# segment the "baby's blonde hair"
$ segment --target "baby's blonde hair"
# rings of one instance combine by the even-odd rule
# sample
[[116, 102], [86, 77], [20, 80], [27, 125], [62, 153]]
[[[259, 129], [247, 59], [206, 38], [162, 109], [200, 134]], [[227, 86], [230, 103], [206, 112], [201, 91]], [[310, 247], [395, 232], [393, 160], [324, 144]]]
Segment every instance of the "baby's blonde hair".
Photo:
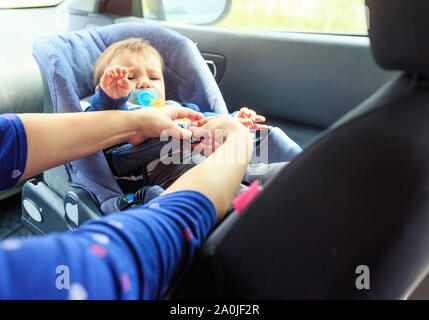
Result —
[[101, 78], [105, 70], [114, 57], [118, 55], [122, 51], [126, 50], [135, 51], [140, 51], [151, 56], [155, 56], [159, 58], [163, 71], [164, 69], [164, 62], [162, 57], [158, 51], [151, 45], [149, 41], [141, 38], [129, 38], [124, 40], [114, 43], [107, 48], [100, 56], [97, 60], [94, 66], [93, 73], [93, 80], [96, 87], [99, 83]]

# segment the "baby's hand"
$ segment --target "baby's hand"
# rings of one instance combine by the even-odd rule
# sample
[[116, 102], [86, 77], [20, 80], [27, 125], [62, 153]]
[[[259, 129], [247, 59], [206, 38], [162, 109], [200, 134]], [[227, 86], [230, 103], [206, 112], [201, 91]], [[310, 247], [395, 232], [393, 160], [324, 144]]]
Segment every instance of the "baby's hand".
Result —
[[256, 122], [265, 122], [265, 117], [262, 116], [257, 114], [254, 110], [245, 107], [241, 108], [239, 112], [234, 115], [234, 117], [240, 121], [243, 125], [249, 129], [261, 130], [265, 130], [269, 128], [268, 127], [264, 125], [257, 124]]
[[128, 78], [128, 70], [127, 68], [115, 65], [116, 66], [109, 67], [105, 70], [103, 75], [100, 80], [100, 85], [102, 89], [110, 98], [115, 99], [119, 99], [128, 96], [131, 90], [131, 84]]
[[[268, 128], [267, 126], [258, 124], [256, 122], [265, 122], [265, 117], [256, 114], [256, 112], [245, 107], [240, 109], [240, 111], [233, 116], [237, 120], [247, 128], [257, 130], [267, 130]], [[204, 125], [209, 121], [214, 118], [223, 117], [223, 115], [218, 115], [216, 116], [208, 117], [200, 120], [191, 122], [187, 127], [200, 127]]]

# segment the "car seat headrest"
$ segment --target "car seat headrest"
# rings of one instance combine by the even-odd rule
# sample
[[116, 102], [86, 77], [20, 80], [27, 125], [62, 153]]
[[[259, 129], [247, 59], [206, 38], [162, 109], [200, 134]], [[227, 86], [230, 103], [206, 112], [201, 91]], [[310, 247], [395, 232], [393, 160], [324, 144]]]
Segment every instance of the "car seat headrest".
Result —
[[429, 76], [429, 1], [425, 0], [366, 0], [367, 10], [369, 14], [368, 25], [371, 44], [373, 54], [376, 61], [381, 67], [391, 70], [399, 70], [420, 75]]

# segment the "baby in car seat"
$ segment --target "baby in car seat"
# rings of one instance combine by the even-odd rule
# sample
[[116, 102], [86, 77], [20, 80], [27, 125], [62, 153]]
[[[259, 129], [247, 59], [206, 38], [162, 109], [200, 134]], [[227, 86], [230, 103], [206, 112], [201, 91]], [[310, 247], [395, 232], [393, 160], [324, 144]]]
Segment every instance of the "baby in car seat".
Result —
[[[103, 52], [95, 63], [93, 80], [96, 87], [96, 92], [87, 111], [94, 111], [118, 109], [123, 110], [132, 110], [143, 106], [130, 103], [130, 98], [134, 92], [143, 89], [150, 89], [156, 93], [156, 99], [151, 100], [154, 105], [183, 106], [199, 111], [198, 106], [188, 102], [178, 102], [170, 100], [165, 101], [165, 87], [163, 74], [164, 64], [161, 54], [145, 40], [140, 38], [131, 38], [114, 43]], [[141, 147], [128, 145], [117, 146], [105, 151], [106, 157], [118, 183], [125, 193], [131, 193], [118, 201], [119, 210], [124, 210], [136, 204], [144, 203], [159, 194], [185, 172], [195, 165], [203, 161], [205, 157], [201, 153], [197, 156], [189, 150], [182, 150], [182, 160], [180, 164], [174, 163], [164, 164], [160, 158], [161, 148], [166, 144], [158, 139], [149, 139], [152, 140], [143, 142]], [[286, 163], [260, 164], [255, 165], [264, 168], [252, 172], [248, 171], [243, 181], [244, 185], [248, 185], [258, 178], [262, 184], [283, 167]], [[266, 119], [247, 108], [243, 108], [238, 112], [230, 114], [250, 129], [267, 130], [267, 126], [258, 124]], [[205, 111], [204, 116], [209, 117], [217, 114]], [[300, 151], [298, 146], [295, 155]], [[201, 125], [204, 121], [194, 124]], [[131, 157], [132, 161], [126, 161]]]

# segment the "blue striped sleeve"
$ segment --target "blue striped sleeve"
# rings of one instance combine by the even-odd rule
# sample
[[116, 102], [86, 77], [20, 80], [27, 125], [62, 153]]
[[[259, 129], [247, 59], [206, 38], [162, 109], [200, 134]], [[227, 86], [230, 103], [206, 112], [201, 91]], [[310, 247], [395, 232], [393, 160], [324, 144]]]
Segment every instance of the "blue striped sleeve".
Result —
[[99, 219], [90, 221], [81, 226], [78, 231], [50, 235], [33, 239], [25, 239], [17, 238], [7, 239], [0, 244], [0, 299], [161, 299], [183, 274], [189, 265], [195, 253], [214, 224], [216, 216], [214, 207], [210, 200], [200, 193], [193, 191], [181, 191], [155, 198], [144, 206], [120, 213], [112, 214]]
[[91, 105], [84, 111], [92, 111], [115, 110], [128, 110], [127, 106], [127, 102], [130, 97], [131, 93], [127, 96], [119, 99], [114, 99], [109, 97], [102, 89], [99, 84], [98, 89], [99, 89], [94, 95], [91, 101]]
[[24, 172], [27, 159], [27, 139], [25, 130], [23, 124], [20, 119], [16, 114], [4, 114], [0, 116], [0, 191], [12, 188], [18, 181]]

